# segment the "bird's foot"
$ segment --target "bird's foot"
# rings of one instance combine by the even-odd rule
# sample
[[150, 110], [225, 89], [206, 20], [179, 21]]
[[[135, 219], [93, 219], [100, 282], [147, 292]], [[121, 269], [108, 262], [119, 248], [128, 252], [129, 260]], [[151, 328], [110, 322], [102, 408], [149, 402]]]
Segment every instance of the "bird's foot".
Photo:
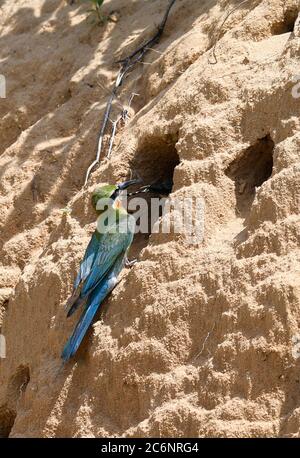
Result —
[[125, 261], [125, 266], [127, 267], [131, 267], [139, 261], [137, 259], [129, 260], [127, 257]]

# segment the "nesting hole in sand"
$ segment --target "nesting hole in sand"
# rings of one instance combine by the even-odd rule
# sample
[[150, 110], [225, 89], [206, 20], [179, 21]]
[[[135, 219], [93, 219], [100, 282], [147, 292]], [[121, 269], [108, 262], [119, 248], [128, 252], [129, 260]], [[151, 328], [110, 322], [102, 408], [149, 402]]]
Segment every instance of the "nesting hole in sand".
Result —
[[274, 143], [269, 135], [259, 140], [252, 146], [247, 149], [237, 158], [231, 163], [225, 172], [227, 176], [235, 182], [236, 208], [238, 216], [246, 217], [248, 212], [250, 209], [256, 194], [256, 188], [261, 186], [261, 185], [272, 176]]
[[176, 166], [181, 162], [175, 146], [178, 140], [177, 136], [170, 135], [162, 138], [151, 138], [141, 144], [132, 161], [131, 168], [134, 174], [142, 179], [144, 185], [155, 183], [161, 183], [170, 191], [163, 194], [153, 193], [140, 194], [134, 197], [141, 197], [146, 200], [148, 207], [148, 232], [144, 234], [138, 233], [135, 236], [130, 253], [130, 257], [138, 257], [139, 252], [148, 244], [151, 231], [151, 220], [153, 225], [156, 222], [152, 219], [150, 200], [154, 197], [166, 197], [172, 191], [174, 170]]
[[170, 135], [163, 138], [155, 138], [148, 139], [142, 143], [140, 147], [137, 151], [131, 163], [132, 171], [138, 175], [143, 181], [146, 184], [158, 181], [173, 181], [174, 169], [179, 164], [180, 160], [175, 146], [178, 140], [177, 136]]
[[28, 366], [22, 365], [17, 370], [10, 380], [8, 387], [8, 399], [10, 403], [10, 404], [14, 405], [17, 403], [21, 396], [25, 391], [28, 384], [30, 380], [30, 371]]
[[272, 34], [275, 35], [285, 34], [286, 33], [293, 32], [294, 30], [295, 23], [297, 19], [298, 15], [298, 11], [295, 7], [286, 11], [285, 10], [284, 18], [282, 22], [274, 24], [272, 27]]
[[16, 412], [6, 407], [1, 407], [0, 410], [0, 438], [8, 438], [14, 424], [16, 416]]

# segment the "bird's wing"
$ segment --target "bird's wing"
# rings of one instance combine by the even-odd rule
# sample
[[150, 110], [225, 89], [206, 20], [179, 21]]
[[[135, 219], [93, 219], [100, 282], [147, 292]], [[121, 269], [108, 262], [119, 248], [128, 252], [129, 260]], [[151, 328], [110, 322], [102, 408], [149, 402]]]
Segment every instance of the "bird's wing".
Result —
[[66, 362], [75, 354], [91, 323], [100, 305], [108, 294], [112, 291], [116, 284], [118, 275], [122, 268], [125, 253], [121, 252], [105, 278], [104, 277], [97, 286], [91, 293], [89, 297], [89, 302], [86, 308], [84, 309], [71, 337], [68, 340], [62, 352], [62, 357]]
[[102, 234], [100, 234], [95, 230], [86, 250], [83, 260], [81, 262], [79, 271], [76, 279], [74, 285], [74, 289], [77, 289], [80, 284], [86, 279], [90, 272], [92, 267], [93, 263], [98, 251], [98, 247], [102, 236]]
[[95, 230], [85, 252], [83, 260], [81, 261], [79, 270], [76, 278], [74, 283], [72, 295], [69, 298], [65, 306], [66, 309], [69, 309], [68, 316], [70, 316], [76, 309], [79, 304], [78, 303], [83, 283], [90, 273], [95, 258], [98, 252], [98, 247], [102, 234], [100, 234]]
[[127, 249], [130, 245], [132, 241], [133, 235], [131, 232], [122, 233], [116, 232], [118, 233], [106, 233], [99, 236], [97, 240], [97, 248], [93, 254], [87, 258], [86, 264], [83, 266], [83, 270], [81, 283], [79, 283], [80, 291], [71, 297], [67, 305], [70, 307], [67, 316], [71, 316], [79, 306], [87, 302], [89, 296], [94, 289], [101, 281], [111, 268], [120, 254], [123, 253], [123, 258]]
[[120, 253], [125, 252], [128, 246], [128, 234], [122, 233], [116, 233], [112, 234], [108, 233], [103, 235], [99, 244], [98, 248], [98, 252], [96, 256], [90, 273], [86, 279], [82, 288], [81, 295], [84, 296], [89, 295], [90, 293], [101, 280], [110, 269], [113, 265], [116, 259], [120, 254]]

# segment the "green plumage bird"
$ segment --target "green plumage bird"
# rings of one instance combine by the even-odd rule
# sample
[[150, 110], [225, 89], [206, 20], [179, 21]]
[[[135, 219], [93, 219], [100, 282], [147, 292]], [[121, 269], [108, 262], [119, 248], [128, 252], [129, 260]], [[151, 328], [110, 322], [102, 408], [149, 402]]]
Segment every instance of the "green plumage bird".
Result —
[[133, 216], [129, 215], [120, 200], [120, 193], [131, 185], [136, 184], [139, 180], [130, 180], [116, 186], [108, 185], [96, 189], [92, 197], [92, 203], [98, 214], [97, 227], [87, 248], [74, 284], [74, 289], [72, 295], [66, 304], [69, 309], [67, 316], [71, 316], [79, 307], [83, 307], [82, 313], [73, 333], [66, 343], [61, 356], [66, 362], [76, 353], [96, 313], [103, 301], [116, 285], [118, 276], [127, 260], [127, 254], [133, 239], [135, 228], [135, 220]]

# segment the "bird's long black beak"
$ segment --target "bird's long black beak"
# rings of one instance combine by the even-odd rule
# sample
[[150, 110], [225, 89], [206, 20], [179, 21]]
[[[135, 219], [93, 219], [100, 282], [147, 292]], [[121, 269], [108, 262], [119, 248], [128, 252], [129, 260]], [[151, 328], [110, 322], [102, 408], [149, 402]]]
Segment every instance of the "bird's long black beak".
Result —
[[118, 184], [118, 189], [122, 191], [133, 185], [137, 184], [141, 184], [142, 180], [140, 179], [131, 179], [133, 180], [129, 180], [122, 183]]

